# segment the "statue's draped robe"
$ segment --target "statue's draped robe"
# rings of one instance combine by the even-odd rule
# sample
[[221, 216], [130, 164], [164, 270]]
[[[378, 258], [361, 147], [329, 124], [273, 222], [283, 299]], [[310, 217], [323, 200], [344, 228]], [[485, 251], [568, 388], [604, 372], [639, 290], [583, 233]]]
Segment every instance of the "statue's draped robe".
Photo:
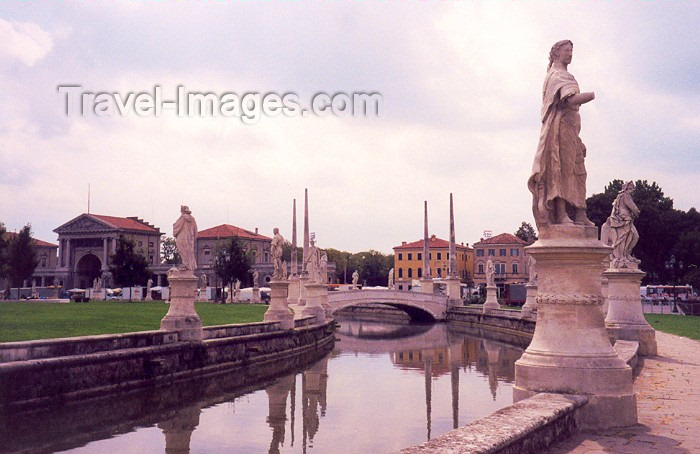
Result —
[[195, 252], [195, 243], [197, 231], [197, 226], [194, 217], [189, 214], [183, 213], [173, 225], [173, 234], [175, 237], [176, 245], [180, 254], [183, 265], [189, 270], [194, 271], [197, 267]]
[[618, 194], [614, 202], [611, 214], [604, 225], [601, 232], [601, 240], [606, 244], [613, 247], [612, 256], [613, 260], [621, 260], [626, 262], [630, 262], [634, 261], [631, 255], [631, 251], [638, 242], [639, 236], [637, 231], [633, 223], [635, 217], [639, 215], [639, 210], [628, 192], [623, 191]]
[[567, 70], [551, 67], [544, 81], [541, 117], [542, 125], [539, 143], [533, 166], [532, 173], [528, 181], [528, 187], [533, 195], [533, 213], [538, 225], [551, 222], [549, 215], [553, 210], [553, 200], [560, 197], [573, 207], [585, 209], [585, 188], [586, 172], [584, 162], [586, 149], [579, 137], [580, 127], [579, 105], [568, 105], [565, 99], [580, 92], [575, 78]]

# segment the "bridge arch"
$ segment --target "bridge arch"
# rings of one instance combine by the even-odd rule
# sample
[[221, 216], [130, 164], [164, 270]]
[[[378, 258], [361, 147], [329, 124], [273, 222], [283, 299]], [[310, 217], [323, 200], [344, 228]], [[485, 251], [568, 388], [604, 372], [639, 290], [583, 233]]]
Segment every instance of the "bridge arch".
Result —
[[331, 292], [327, 297], [333, 313], [348, 307], [372, 304], [382, 304], [400, 309], [408, 314], [413, 320], [444, 320], [447, 308], [447, 297], [443, 295], [426, 294], [422, 293], [391, 290], [357, 290], [353, 291]]

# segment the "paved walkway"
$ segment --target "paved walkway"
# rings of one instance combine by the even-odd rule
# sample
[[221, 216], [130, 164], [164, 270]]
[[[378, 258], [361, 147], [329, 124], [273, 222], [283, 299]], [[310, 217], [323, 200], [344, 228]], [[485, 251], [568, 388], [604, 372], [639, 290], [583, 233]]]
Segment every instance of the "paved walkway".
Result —
[[659, 355], [644, 359], [640, 375], [636, 378], [634, 386], [637, 396], [639, 425], [624, 429], [613, 429], [595, 433], [580, 433], [570, 439], [555, 446], [550, 453], [676, 453], [700, 453], [700, 342], [656, 331], [656, 336]]

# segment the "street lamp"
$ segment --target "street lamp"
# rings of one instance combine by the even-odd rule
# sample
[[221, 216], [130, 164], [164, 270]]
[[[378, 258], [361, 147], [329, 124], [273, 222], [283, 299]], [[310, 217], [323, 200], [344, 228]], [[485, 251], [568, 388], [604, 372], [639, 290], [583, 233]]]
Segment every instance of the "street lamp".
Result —
[[665, 267], [667, 270], [671, 270], [672, 274], [673, 286], [673, 306], [672, 313], [678, 313], [677, 303], [676, 284], [676, 263], [678, 263], [678, 268], [681, 269], [683, 268], [683, 262], [681, 261], [676, 262], [675, 255], [671, 255], [669, 261], [665, 262]]

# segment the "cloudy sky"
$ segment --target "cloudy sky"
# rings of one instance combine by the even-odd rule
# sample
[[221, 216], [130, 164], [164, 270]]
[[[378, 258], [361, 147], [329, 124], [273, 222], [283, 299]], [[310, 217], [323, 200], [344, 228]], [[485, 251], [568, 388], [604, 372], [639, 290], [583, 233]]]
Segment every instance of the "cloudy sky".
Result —
[[[449, 192], [454, 194], [458, 242], [477, 242], [485, 229], [513, 233], [522, 221], [533, 222], [526, 183], [538, 141], [541, 91], [550, 45], [563, 38], [574, 41], [574, 60], [569, 68], [584, 91], [596, 91], [596, 100], [582, 107], [582, 138], [587, 147], [588, 195], [598, 192], [613, 178], [656, 180], [679, 209], [698, 207], [700, 172], [700, 11], [697, 2], [581, 1], [502, 2], [498, 1], [220, 1], [186, 2], [124, 1], [116, 2], [1, 2], [0, 11], [0, 218], [11, 231], [31, 222], [37, 238], [55, 242], [54, 228], [87, 210], [88, 183], [91, 188], [91, 213], [142, 217], [170, 235], [181, 204], [189, 204], [201, 229], [228, 223], [270, 235], [274, 225], [291, 238], [292, 198], [297, 198], [300, 229], [305, 186], [310, 192], [311, 227], [322, 247], [390, 252], [393, 246], [422, 237], [423, 200], [428, 200], [431, 233], [448, 238]], [[171, 110], [158, 116], [67, 116], [58, 85], [79, 85], [90, 92], [151, 92], [157, 84], [166, 98], [173, 98], [179, 84], [191, 92], [296, 93], [303, 105], [317, 92], [377, 92], [383, 95], [382, 117], [263, 117], [252, 126], [230, 117], [179, 117]]]

